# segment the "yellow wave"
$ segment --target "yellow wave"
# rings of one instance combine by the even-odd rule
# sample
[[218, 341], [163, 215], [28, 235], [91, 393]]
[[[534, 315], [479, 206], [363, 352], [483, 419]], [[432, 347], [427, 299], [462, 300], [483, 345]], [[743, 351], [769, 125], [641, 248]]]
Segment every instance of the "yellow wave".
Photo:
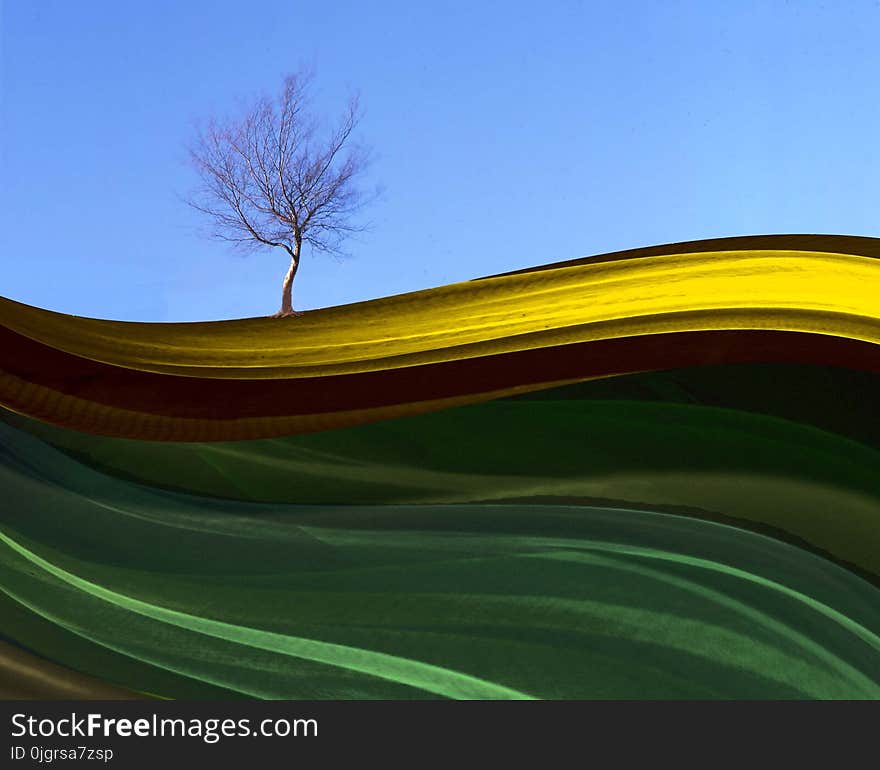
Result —
[[660, 333], [713, 330], [756, 329], [817, 333], [880, 344], [880, 260], [848, 254], [762, 249], [671, 254], [556, 268], [491, 278], [309, 312], [294, 320], [263, 318], [201, 323], [135, 323], [68, 316], [0, 299], [0, 322], [13, 331], [66, 352], [100, 362], [142, 371], [212, 378], [280, 379], [368, 372], [535, 349], [555, 345]]

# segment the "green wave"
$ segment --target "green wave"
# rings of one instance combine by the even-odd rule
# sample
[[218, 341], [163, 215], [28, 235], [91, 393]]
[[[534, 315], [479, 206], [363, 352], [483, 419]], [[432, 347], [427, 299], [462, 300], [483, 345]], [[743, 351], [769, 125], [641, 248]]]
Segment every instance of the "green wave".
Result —
[[[84, 482], [80, 464], [157, 489], [117, 495], [130, 515], [168, 517], [161, 489], [250, 502], [351, 505], [529, 502], [604, 505], [671, 512], [738, 523], [805, 545], [880, 581], [880, 441], [871, 436], [873, 378], [860, 384], [864, 392], [849, 387], [850, 398], [835, 403], [828, 395], [853, 383], [842, 372], [814, 372], [811, 388], [808, 369], [758, 369], [760, 388], [748, 385], [756, 370], [725, 368], [719, 371], [640, 375], [609, 383], [585, 383], [523, 398], [502, 400], [333, 431], [254, 441], [167, 444], [87, 435], [7, 415], [8, 421], [64, 450], [76, 463], [35, 452], [29, 462], [44, 475], [63, 478], [66, 485], [86, 497], [104, 482], [100, 476]], [[802, 393], [784, 419], [755, 410], [780, 407], [764, 394], [771, 378]], [[828, 405], [814, 425], [802, 422], [820, 404]], [[716, 403], [704, 403], [709, 393]]]
[[[294, 504], [213, 499], [151, 487], [104, 474], [9, 425], [1, 426], [0, 485], [4, 491], [0, 552], [3, 617], [16, 619], [2, 630], [11, 640], [57, 662], [135, 690], [170, 697], [354, 698], [513, 697], [556, 698], [880, 698], [877, 670], [880, 628], [880, 589], [827, 559], [774, 538], [698, 518], [597, 505], [460, 503], [379, 505]], [[812, 435], [811, 452], [821, 459], [844, 446], [868, 468], [874, 449], [785, 422], [783, 434], [798, 440]], [[838, 472], [854, 474], [847, 483], [867, 485], [870, 473], [842, 460]], [[450, 474], [457, 459], [449, 455], [419, 462]], [[497, 449], [509, 438], [495, 435]], [[832, 480], [813, 481], [832, 490]]]

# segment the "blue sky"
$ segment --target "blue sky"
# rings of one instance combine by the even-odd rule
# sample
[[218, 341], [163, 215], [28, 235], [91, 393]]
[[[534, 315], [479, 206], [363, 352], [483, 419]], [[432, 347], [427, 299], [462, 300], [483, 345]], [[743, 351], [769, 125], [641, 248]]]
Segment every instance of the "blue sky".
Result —
[[126, 2], [5, 0], [0, 21], [2, 116], [0, 143], [0, 295], [69, 313], [131, 320], [182, 321], [263, 315], [277, 310], [285, 263], [278, 251], [243, 256], [199, 233], [204, 221], [178, 199], [196, 183], [184, 151], [195, 121], [233, 110], [239, 101], [277, 89], [284, 74], [306, 62], [317, 70], [317, 108], [335, 115], [351, 88], [359, 91], [366, 111], [359, 134], [377, 153], [369, 181], [383, 185], [384, 197], [368, 211], [373, 229], [348, 245], [350, 259], [306, 255], [293, 295], [301, 309], [358, 301], [594, 253], [686, 239], [767, 232], [830, 232], [880, 236], [880, 70], [878, 2], [672, 2], [333, 2]]

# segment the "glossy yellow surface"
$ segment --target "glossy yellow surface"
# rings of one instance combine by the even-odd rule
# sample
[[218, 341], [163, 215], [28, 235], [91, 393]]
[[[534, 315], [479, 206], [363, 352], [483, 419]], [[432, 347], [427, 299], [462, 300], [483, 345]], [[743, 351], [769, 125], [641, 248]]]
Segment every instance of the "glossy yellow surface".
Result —
[[375, 371], [588, 341], [657, 333], [722, 329], [765, 329], [820, 333], [880, 344], [880, 261], [869, 257], [801, 251], [753, 250], [674, 254], [552, 269], [467, 282], [365, 302], [313, 311], [294, 319], [259, 318], [217, 322], [175, 324], [122, 322], [67, 316], [5, 300], [0, 301], [0, 322], [12, 330], [66, 352], [110, 364], [145, 371], [213, 378], [291, 378]]

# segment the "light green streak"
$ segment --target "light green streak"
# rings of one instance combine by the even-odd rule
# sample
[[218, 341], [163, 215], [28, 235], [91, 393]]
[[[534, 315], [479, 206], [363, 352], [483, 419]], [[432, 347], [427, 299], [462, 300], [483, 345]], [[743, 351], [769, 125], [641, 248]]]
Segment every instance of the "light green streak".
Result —
[[722, 563], [682, 554], [674, 554], [648, 548], [609, 543], [602, 543], [600, 549], [621, 554], [665, 561], [671, 561], [700, 569], [714, 571], [757, 584], [763, 587], [782, 594], [807, 606], [850, 631], [876, 650], [880, 652], [880, 637], [846, 615], [811, 597], [785, 585], [756, 574]]
[[[194, 679], [254, 698], [271, 699], [272, 695], [264, 692], [251, 689], [246, 689], [236, 684], [206, 676], [202, 673], [197, 674], [191, 671], [174, 666], [156, 657], [145, 657], [141, 655], [134, 654], [130, 649], [117, 645], [86, 631], [81, 627], [67, 621], [57, 615], [35, 605], [5, 588], [1, 588], [3, 592], [12, 599], [44, 619], [56, 624], [68, 632], [113, 651], [139, 661], [190, 679]], [[149, 693], [144, 693], [154, 697], [169, 700], [166, 696]]]
[[[830, 671], [866, 697], [875, 698], [880, 697], [880, 688], [876, 683], [840, 658], [802, 634], [762, 612], [694, 581], [686, 580], [649, 568], [622, 562], [612, 557], [602, 557], [595, 553], [554, 552], [525, 555], [531, 557], [580, 562], [584, 560], [605, 566], [644, 575], [699, 595], [744, 616], [765, 627], [824, 662]], [[816, 689], [815, 683], [795, 676], [793, 682], [791, 675], [799, 670], [800, 675], [815, 673], [815, 670], [788, 656], [780, 656], [790, 669], [789, 676], [784, 675], [782, 670], [774, 671], [768, 669], [766, 674], [777, 681], [793, 684], [816, 697], [827, 697], [826, 693]], [[762, 658], [765, 663], [769, 662], [768, 655], [776, 653], [755, 640], [749, 639], [749, 643], [754, 652], [751, 659]], [[746, 659], [740, 659], [740, 665], [751, 668]], [[728, 644], [726, 652], [730, 655], [733, 651]], [[837, 697], [852, 697], [842, 693]], [[690, 649], [698, 654], [702, 654], [696, 649]], [[685, 644], [689, 650], [691, 645]]]
[[[556, 558], [564, 559], [575, 550], [600, 551], [676, 563], [704, 570], [722, 573], [738, 579], [754, 583], [801, 603], [852, 633], [880, 653], [880, 637], [853, 619], [822, 602], [790, 587], [759, 575], [722, 563], [696, 557], [644, 547], [583, 538], [558, 538], [538, 536], [494, 535], [489, 539], [482, 535], [469, 532], [426, 533], [397, 530], [383, 538], [383, 544], [388, 546], [396, 542], [406, 546], [411, 539], [423, 546], [430, 544], [436, 547], [448, 541], [450, 548], [457, 546], [457, 539], [463, 536], [469, 538], [472, 543], [483, 540], [494, 549], [514, 547], [522, 550], [519, 555], [526, 556], [546, 557], [551, 554], [533, 552], [537, 548], [552, 548]], [[364, 538], [360, 530], [325, 530], [312, 526], [301, 526], [302, 530], [330, 544], [356, 544]], [[715, 522], [705, 521], [700, 526], [720, 528], [734, 532], [735, 528]], [[750, 532], [751, 537], [763, 537]], [[658, 517], [666, 514], [651, 514]]]
[[[495, 548], [512, 546], [523, 550], [517, 555], [521, 557], [591, 562], [647, 576], [707, 598], [718, 605], [726, 607], [747, 617], [803, 649], [825, 663], [829, 670], [869, 697], [880, 697], [880, 685], [817, 643], [783, 623], [762, 612], [724, 594], [693, 581], [680, 578], [649, 568], [622, 562], [617, 559], [600, 557], [599, 553], [615, 554], [681, 564], [692, 568], [720, 573], [755, 584], [800, 603], [853, 634], [875, 650], [880, 651], [880, 638], [850, 617], [811, 597], [776, 581], [720, 562], [649, 548], [596, 540], [540, 537], [493, 536], [490, 545]], [[423, 547], [429, 543], [436, 547], [440, 542], [453, 541], [457, 532], [426, 538], [425, 533], [398, 532], [386, 540], [386, 545], [417, 539]], [[356, 529], [323, 533], [326, 543], [357, 543], [360, 534]], [[560, 550], [532, 552], [526, 549], [549, 548]], [[317, 527], [302, 528], [317, 536]], [[482, 536], [468, 534], [472, 541], [483, 540]], [[797, 686], [809, 689], [809, 683], [798, 681]], [[728, 528], [723, 525], [710, 523], [715, 526]]]
[[155, 620], [209, 636], [255, 648], [347, 669], [417, 688], [444, 697], [460, 699], [535, 699], [527, 694], [465, 674], [429, 664], [383, 653], [337, 644], [274, 633], [199, 617], [151, 604], [105, 588], [75, 575], [42, 558], [0, 531], [0, 539], [23, 558], [63, 582], [115, 606]]

